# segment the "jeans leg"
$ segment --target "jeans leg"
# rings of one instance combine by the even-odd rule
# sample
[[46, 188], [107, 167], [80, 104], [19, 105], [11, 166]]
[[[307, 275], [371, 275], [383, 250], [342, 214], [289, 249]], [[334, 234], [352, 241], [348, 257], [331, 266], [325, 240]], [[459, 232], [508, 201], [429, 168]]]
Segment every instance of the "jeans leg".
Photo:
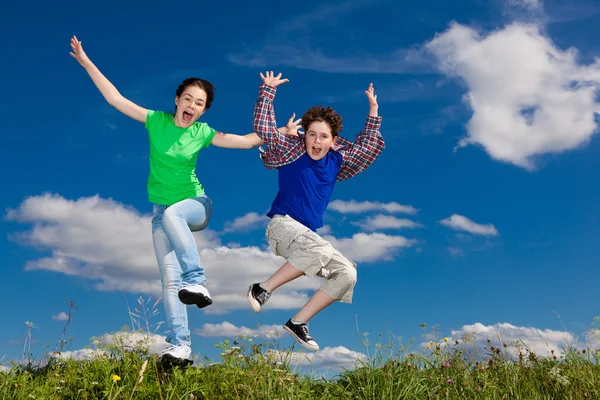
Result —
[[164, 212], [162, 223], [170, 243], [176, 254], [182, 270], [183, 285], [200, 284], [204, 285], [206, 281], [204, 273], [204, 269], [201, 265], [200, 258], [192, 232], [204, 229], [207, 225], [212, 213], [212, 204], [209, 198], [205, 196], [196, 198], [183, 200], [168, 207]]
[[185, 343], [191, 344], [190, 333], [188, 326], [188, 318], [186, 306], [182, 304], [178, 297], [178, 292], [183, 284], [181, 276], [182, 272], [179, 262], [163, 228], [162, 219], [166, 206], [154, 205], [154, 213], [152, 221], [152, 233], [155, 252], [158, 262], [162, 285], [162, 294], [168, 333], [166, 337], [166, 341], [171, 344], [176, 345]]

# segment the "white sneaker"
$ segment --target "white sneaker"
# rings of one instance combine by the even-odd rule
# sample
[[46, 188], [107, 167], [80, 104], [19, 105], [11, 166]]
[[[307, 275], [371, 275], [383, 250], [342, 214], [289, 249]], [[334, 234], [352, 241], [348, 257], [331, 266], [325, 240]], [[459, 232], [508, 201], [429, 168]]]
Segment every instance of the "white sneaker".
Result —
[[175, 367], [185, 368], [193, 364], [193, 362], [190, 358], [191, 354], [191, 349], [189, 344], [186, 343], [178, 345], [172, 345], [161, 352], [160, 366], [166, 370], [170, 370]]
[[179, 290], [178, 295], [181, 302], [187, 305], [197, 305], [198, 308], [203, 308], [212, 304], [212, 300], [210, 294], [205, 286], [200, 284], [196, 284], [192, 285], [186, 286]]
[[189, 359], [191, 355], [191, 348], [189, 344], [185, 343], [177, 345], [172, 345], [165, 349], [161, 352], [161, 356], [169, 356], [173, 358], [185, 360], [183, 359]]

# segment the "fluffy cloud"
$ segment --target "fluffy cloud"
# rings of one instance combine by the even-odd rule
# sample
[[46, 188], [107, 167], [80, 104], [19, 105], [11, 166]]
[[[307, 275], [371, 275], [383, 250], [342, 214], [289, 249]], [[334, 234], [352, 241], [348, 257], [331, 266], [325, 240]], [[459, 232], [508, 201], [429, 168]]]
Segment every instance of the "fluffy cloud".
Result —
[[386, 203], [366, 201], [360, 202], [353, 200], [348, 201], [338, 200], [334, 200], [329, 204], [328, 209], [336, 211], [341, 213], [354, 214], [376, 211], [383, 211], [391, 213], [402, 213], [412, 215], [416, 214], [418, 210], [409, 205], [402, 205], [395, 202]]
[[379, 214], [372, 217], [369, 217], [363, 220], [356, 222], [352, 222], [352, 224], [357, 226], [366, 231], [370, 231], [390, 229], [415, 228], [421, 227], [422, 225], [411, 220], [407, 219], [403, 219], [392, 216]]
[[[600, 109], [596, 96], [600, 82], [600, 59], [590, 65], [578, 64], [576, 49], [560, 50], [537, 24], [514, 23], [484, 36], [472, 28], [453, 22], [448, 29], [426, 44], [425, 48], [437, 57], [440, 71], [450, 77], [461, 79], [469, 90], [463, 100], [472, 110], [473, 114], [467, 125], [467, 136], [459, 141], [457, 148], [473, 145], [481, 146], [492, 158], [528, 169], [535, 168], [535, 157], [547, 153], [558, 153], [579, 147], [587, 143], [598, 128], [595, 118]], [[535, 6], [541, 2], [530, 0], [520, 0], [519, 4]]]
[[328, 347], [321, 349], [317, 352], [297, 352], [273, 351], [272, 353], [276, 358], [289, 361], [292, 367], [307, 367], [313, 369], [330, 369], [334, 370], [347, 369], [354, 369], [358, 362], [367, 362], [367, 356], [363, 353], [352, 351], [340, 345], [335, 347]]
[[229, 232], [248, 231], [254, 229], [260, 228], [264, 228], [267, 226], [269, 219], [266, 215], [262, 215], [255, 212], [251, 212], [243, 216], [236, 218], [231, 222], [227, 223], [225, 228], [225, 232]]
[[417, 239], [408, 239], [402, 236], [388, 235], [380, 233], [364, 234], [366, 233], [358, 233], [349, 238], [337, 239], [331, 236], [323, 237], [342, 253], [356, 262], [373, 262], [379, 260], [391, 260], [400, 249], [411, 247], [417, 243]]
[[[470, 337], [471, 342], [475, 343], [480, 352], [482, 351], [484, 346], [490, 347], [487, 341], [489, 338], [493, 346], [501, 346], [499, 338], [508, 345], [507, 349], [513, 357], [519, 353], [515, 345], [526, 346], [527, 349], [523, 348], [524, 355], [528, 350], [539, 356], [549, 357], [551, 354], [552, 349], [558, 357], [564, 350], [570, 346], [578, 348], [585, 347], [584, 343], [578, 345], [578, 338], [572, 333], [547, 329], [543, 330], [532, 327], [520, 327], [507, 323], [500, 323], [493, 325], [487, 326], [480, 323], [476, 323], [472, 325], [466, 325], [458, 330], [454, 330], [449, 337], [449, 344], [457, 340], [463, 342], [466, 337]], [[593, 339], [589, 339], [587, 344], [592, 348], [597, 348], [598, 343]], [[424, 348], [427, 344], [422, 342], [421, 347]]]
[[67, 321], [69, 317], [68, 316], [65, 312], [60, 312], [59, 314], [51, 316], [53, 317], [51, 318], [57, 321]]
[[226, 321], [219, 324], [204, 324], [202, 328], [195, 330], [194, 333], [200, 336], [209, 337], [230, 337], [230, 338], [242, 336], [249, 336], [253, 337], [256, 336], [268, 338], [268, 337], [278, 335], [284, 332], [282, 326], [278, 325], [259, 326], [258, 328], [254, 329], [243, 326], [238, 327], [231, 323]]
[[452, 216], [440, 221], [441, 224], [446, 226], [455, 230], [464, 231], [477, 235], [490, 236], [498, 236], [499, 234], [496, 228], [491, 224], [486, 224], [484, 225], [476, 223], [466, 217], [457, 214], [453, 214]]
[[[6, 215], [8, 219], [32, 225], [31, 229], [12, 235], [12, 239], [39, 249], [50, 250], [52, 255], [27, 262], [25, 269], [29, 271], [46, 270], [92, 280], [97, 290], [111, 291], [124, 289], [128, 292], [149, 294], [159, 298], [161, 294], [159, 275], [151, 238], [151, 214], [141, 214], [136, 210], [111, 200], [103, 199], [98, 196], [69, 200], [57, 195], [45, 195], [26, 198], [17, 209], [9, 210]], [[208, 313], [224, 313], [236, 309], [245, 309], [249, 307], [246, 296], [248, 286], [252, 283], [264, 280], [284, 263], [283, 259], [272, 254], [269, 250], [256, 247], [240, 247], [232, 248], [224, 246], [214, 231], [208, 229], [194, 234], [207, 275], [207, 286], [213, 297], [213, 305], [203, 310]], [[402, 237], [358, 234], [352, 237], [339, 240], [340, 249], [350, 256], [355, 255], [357, 261], [390, 260], [395, 249], [411, 246], [413, 242]], [[266, 306], [270, 309], [293, 309], [307, 301], [310, 293], [320, 285], [320, 280], [303, 277], [280, 288]]]
[[87, 348], [70, 351], [55, 352], [51, 355], [56, 358], [81, 360], [84, 359], [88, 360], [106, 354], [105, 349], [111, 347], [115, 347], [120, 348], [126, 351], [130, 351], [135, 349], [140, 350], [147, 350], [149, 354], [159, 354], [169, 346], [164, 337], [153, 333], [125, 332], [119, 332], [112, 334], [104, 334], [93, 342], [94, 348]]
[[3, 373], [8, 373], [11, 369], [10, 367], [6, 366], [0, 365], [0, 373], [5, 372]]

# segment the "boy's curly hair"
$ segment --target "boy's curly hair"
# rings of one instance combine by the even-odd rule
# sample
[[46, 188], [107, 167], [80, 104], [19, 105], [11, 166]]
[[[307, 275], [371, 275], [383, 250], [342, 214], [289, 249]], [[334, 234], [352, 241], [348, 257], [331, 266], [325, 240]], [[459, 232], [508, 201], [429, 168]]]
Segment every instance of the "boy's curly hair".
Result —
[[329, 125], [332, 135], [333, 139], [340, 133], [343, 127], [342, 117], [330, 107], [314, 106], [307, 110], [302, 117], [302, 127], [306, 133], [310, 124], [316, 121], [324, 122]]

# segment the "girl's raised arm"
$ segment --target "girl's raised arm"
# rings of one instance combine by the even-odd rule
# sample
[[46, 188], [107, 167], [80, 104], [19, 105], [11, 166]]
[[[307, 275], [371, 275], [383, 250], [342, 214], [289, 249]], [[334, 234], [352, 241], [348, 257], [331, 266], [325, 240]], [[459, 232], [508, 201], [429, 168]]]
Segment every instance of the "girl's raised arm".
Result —
[[145, 123], [148, 110], [134, 103], [122, 96], [116, 88], [100, 71], [91, 61], [87, 56], [83, 49], [81, 42], [74, 36], [71, 39], [71, 44], [72, 52], [69, 54], [76, 59], [87, 72], [98, 89], [109, 104], [124, 114], [140, 122]]

